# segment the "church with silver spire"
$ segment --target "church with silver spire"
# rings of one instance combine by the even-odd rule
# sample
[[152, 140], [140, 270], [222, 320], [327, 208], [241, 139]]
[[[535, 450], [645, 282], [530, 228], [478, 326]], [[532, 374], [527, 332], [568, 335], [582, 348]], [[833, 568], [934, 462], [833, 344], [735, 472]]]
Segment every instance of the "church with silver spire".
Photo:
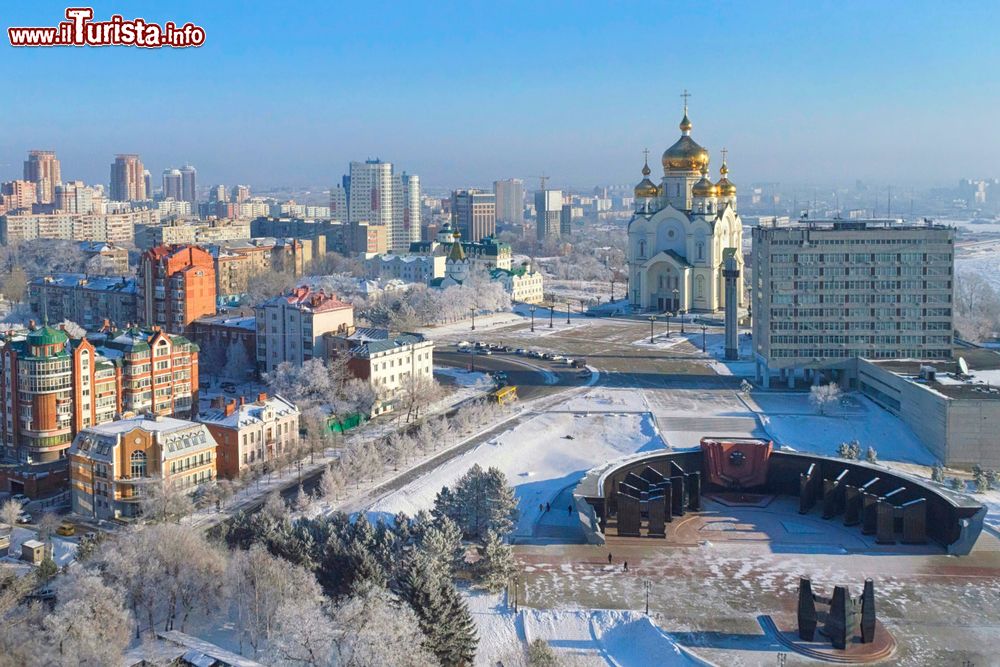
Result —
[[658, 185], [651, 180], [648, 156], [642, 170], [643, 178], [635, 187], [635, 212], [628, 225], [629, 302], [635, 309], [660, 312], [718, 312], [725, 308], [724, 256], [727, 249], [734, 249], [740, 277], [737, 287], [739, 309], [745, 307], [743, 289], [742, 223], [737, 211], [736, 185], [729, 180], [725, 149], [723, 149], [718, 182], [709, 179], [709, 153], [692, 138], [687, 102], [689, 94], [685, 91], [684, 113], [680, 125], [681, 137], [662, 154], [663, 177]]

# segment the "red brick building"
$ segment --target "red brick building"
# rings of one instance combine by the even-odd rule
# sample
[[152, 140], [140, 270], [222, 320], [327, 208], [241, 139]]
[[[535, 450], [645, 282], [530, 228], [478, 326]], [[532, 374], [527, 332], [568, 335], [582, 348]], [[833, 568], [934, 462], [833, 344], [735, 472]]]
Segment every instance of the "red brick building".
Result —
[[138, 303], [139, 316], [146, 326], [158, 326], [168, 333], [183, 334], [192, 321], [199, 317], [216, 314], [216, 277], [213, 257], [208, 251], [193, 245], [171, 246], [160, 245], [143, 253], [139, 270]]

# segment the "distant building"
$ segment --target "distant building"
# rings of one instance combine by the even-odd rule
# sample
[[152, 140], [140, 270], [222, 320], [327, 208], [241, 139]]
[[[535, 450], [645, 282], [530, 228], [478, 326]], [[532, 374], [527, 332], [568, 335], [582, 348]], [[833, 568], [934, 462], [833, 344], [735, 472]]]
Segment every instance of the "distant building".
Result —
[[60, 273], [47, 275], [31, 280], [28, 287], [28, 300], [33, 312], [44, 314], [53, 322], [69, 320], [89, 331], [95, 331], [101, 328], [105, 322], [114, 322], [123, 326], [137, 319], [138, 288], [135, 278], [124, 276], [93, 276], [85, 274]]
[[134, 210], [129, 212], [80, 214], [70, 213], [33, 214], [27, 212], [0, 216], [0, 245], [9, 245], [37, 239], [54, 239], [84, 241], [108, 241], [123, 244], [131, 243], [134, 239], [135, 227], [141, 225], [159, 225], [159, 216], [156, 210]]
[[17, 180], [0, 183], [0, 214], [11, 212], [24, 211], [31, 212], [33, 205], [37, 203], [36, 186], [34, 182], [26, 180]]
[[758, 227], [753, 229], [753, 283], [752, 287], [753, 337], [758, 379], [767, 387], [772, 371], [780, 371], [780, 379], [793, 383], [800, 369], [816, 381], [824, 370], [829, 379], [839, 379], [852, 359], [950, 359], [952, 354], [954, 319], [953, 307], [954, 229], [939, 225], [907, 225], [889, 219], [860, 221], [812, 221], [785, 228]]
[[144, 177], [144, 168], [139, 156], [135, 154], [119, 154], [111, 166], [110, 187], [109, 196], [112, 201], [139, 201], [148, 199], [151, 194], [146, 192], [146, 185]]
[[72, 511], [82, 516], [106, 520], [138, 518], [141, 514], [141, 502], [149, 485], [159, 483], [172, 485], [176, 489], [193, 492], [198, 486], [216, 480], [216, 443], [205, 425], [167, 417], [135, 417], [84, 429], [76, 437], [69, 453]]
[[340, 184], [336, 184], [331, 188], [330, 197], [330, 215], [331, 219], [347, 223], [349, 220], [347, 192], [345, 188]]
[[179, 199], [190, 203], [192, 207], [196, 206], [197, 202], [196, 184], [197, 174], [196, 168], [190, 165], [185, 165], [180, 169], [181, 179], [181, 190]]
[[86, 257], [85, 270], [88, 275], [111, 275], [122, 276], [130, 272], [129, 259], [129, 253], [127, 249], [119, 246], [112, 242], [102, 242], [82, 241], [79, 246]]
[[180, 170], [174, 168], [164, 169], [162, 176], [162, 195], [164, 200], [173, 200], [178, 201], [182, 200], [181, 191], [182, 193], [182, 176]]
[[24, 180], [34, 183], [38, 203], [48, 204], [55, 202], [55, 187], [61, 183], [61, 172], [60, 163], [54, 151], [32, 150], [24, 164], [23, 174]]
[[429, 284], [434, 278], [442, 278], [445, 274], [445, 257], [440, 255], [402, 255], [387, 254], [368, 257], [364, 260], [365, 278], [372, 280], [387, 280], [396, 279], [411, 283]]
[[388, 330], [372, 328], [353, 328], [348, 332], [325, 335], [325, 342], [328, 356], [334, 358], [344, 354], [349, 355], [348, 367], [354, 376], [369, 382], [378, 399], [373, 409], [373, 414], [380, 414], [392, 410], [395, 402], [411, 380], [417, 378], [432, 379], [434, 343], [419, 334], [403, 333], [392, 335]]
[[539, 242], [560, 237], [561, 231], [562, 192], [558, 190], [540, 190], [535, 193], [536, 237]]
[[506, 270], [497, 268], [490, 271], [491, 280], [501, 283], [510, 296], [512, 301], [533, 304], [542, 302], [544, 298], [544, 292], [543, 277], [541, 272], [534, 270], [526, 263], [516, 269]]
[[139, 285], [138, 304], [139, 316], [147, 326], [156, 325], [171, 333], [183, 333], [192, 321], [202, 316], [216, 314], [216, 290], [214, 260], [209, 252], [197, 246], [180, 246], [159, 246], [143, 253], [139, 270]]
[[420, 185], [418, 176], [405, 173], [395, 175], [392, 163], [376, 159], [350, 163], [349, 188], [347, 192], [348, 222], [358, 223], [365, 222], [370, 226], [380, 226], [386, 229], [387, 247], [391, 250], [405, 250], [411, 241], [418, 241], [420, 237]]
[[354, 323], [353, 307], [322, 291], [315, 291], [303, 286], [292, 290], [289, 294], [277, 296], [263, 302], [255, 308], [257, 331], [257, 365], [260, 372], [272, 372], [281, 363], [287, 361], [298, 366], [311, 358], [324, 358], [323, 335], [328, 332], [347, 331]]
[[[512, 269], [512, 248], [509, 244], [492, 237], [484, 237], [477, 241], [460, 241], [463, 252], [470, 260], [473, 266], [480, 266], [488, 270], [496, 268], [508, 270]], [[417, 242], [410, 245], [410, 254], [417, 255], [429, 255], [445, 257], [449, 252], [454, 241], [454, 231], [450, 225], [445, 225], [436, 235], [435, 240]]]
[[509, 224], [520, 225], [524, 223], [524, 188], [522, 179], [507, 179], [494, 181], [494, 191], [496, 206], [496, 220]]
[[211, 408], [199, 415], [198, 420], [208, 428], [218, 445], [217, 469], [220, 477], [228, 479], [238, 479], [240, 474], [254, 466], [274, 461], [295, 446], [299, 439], [300, 412], [294, 404], [279, 396], [270, 396], [262, 392], [253, 403], [242, 399], [227, 399], [220, 397], [214, 401]]
[[91, 214], [99, 211], [100, 205], [103, 200], [103, 195], [95, 188], [88, 186], [81, 181], [71, 181], [56, 186], [55, 211], [64, 213]]
[[452, 192], [451, 199], [452, 228], [457, 230], [464, 239], [480, 239], [493, 236], [496, 232], [496, 198], [494, 194], [471, 189], [469, 190], [460, 190]]
[[[190, 338], [201, 348], [200, 359], [209, 351], [218, 351], [220, 355], [227, 354], [230, 348], [237, 345], [242, 346], [248, 360], [253, 365], [257, 352], [256, 320], [253, 315], [217, 315], [198, 319], [191, 323]], [[211, 369], [215, 374], [221, 369], [221, 359], [216, 359], [220, 367]], [[247, 368], [247, 375], [252, 372], [254, 368]]]

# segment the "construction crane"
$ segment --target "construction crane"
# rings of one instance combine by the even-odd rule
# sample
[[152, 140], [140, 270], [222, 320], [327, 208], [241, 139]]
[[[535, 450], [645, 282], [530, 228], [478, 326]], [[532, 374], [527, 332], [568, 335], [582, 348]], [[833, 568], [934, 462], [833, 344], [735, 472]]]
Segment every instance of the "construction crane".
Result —
[[546, 188], [546, 184], [550, 177], [545, 175], [532, 176], [540, 179], [541, 190], [544, 191]]

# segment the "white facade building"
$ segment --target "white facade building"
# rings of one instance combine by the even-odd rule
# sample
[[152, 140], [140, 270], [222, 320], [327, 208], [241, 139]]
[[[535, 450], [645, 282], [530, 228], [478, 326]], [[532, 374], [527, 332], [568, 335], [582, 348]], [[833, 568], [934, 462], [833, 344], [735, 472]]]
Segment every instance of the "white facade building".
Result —
[[281, 363], [286, 361], [298, 365], [309, 359], [324, 357], [323, 333], [349, 330], [354, 325], [353, 306], [340, 301], [335, 297], [303, 286], [293, 290], [287, 295], [281, 295], [265, 301], [255, 308], [257, 331], [257, 367], [261, 372], [272, 372]]
[[440, 255], [403, 255], [387, 254], [385, 255], [374, 255], [364, 260], [365, 270], [365, 277], [369, 280], [385, 280], [396, 279], [411, 283], [429, 284], [433, 279], [445, 277], [445, 257]]

